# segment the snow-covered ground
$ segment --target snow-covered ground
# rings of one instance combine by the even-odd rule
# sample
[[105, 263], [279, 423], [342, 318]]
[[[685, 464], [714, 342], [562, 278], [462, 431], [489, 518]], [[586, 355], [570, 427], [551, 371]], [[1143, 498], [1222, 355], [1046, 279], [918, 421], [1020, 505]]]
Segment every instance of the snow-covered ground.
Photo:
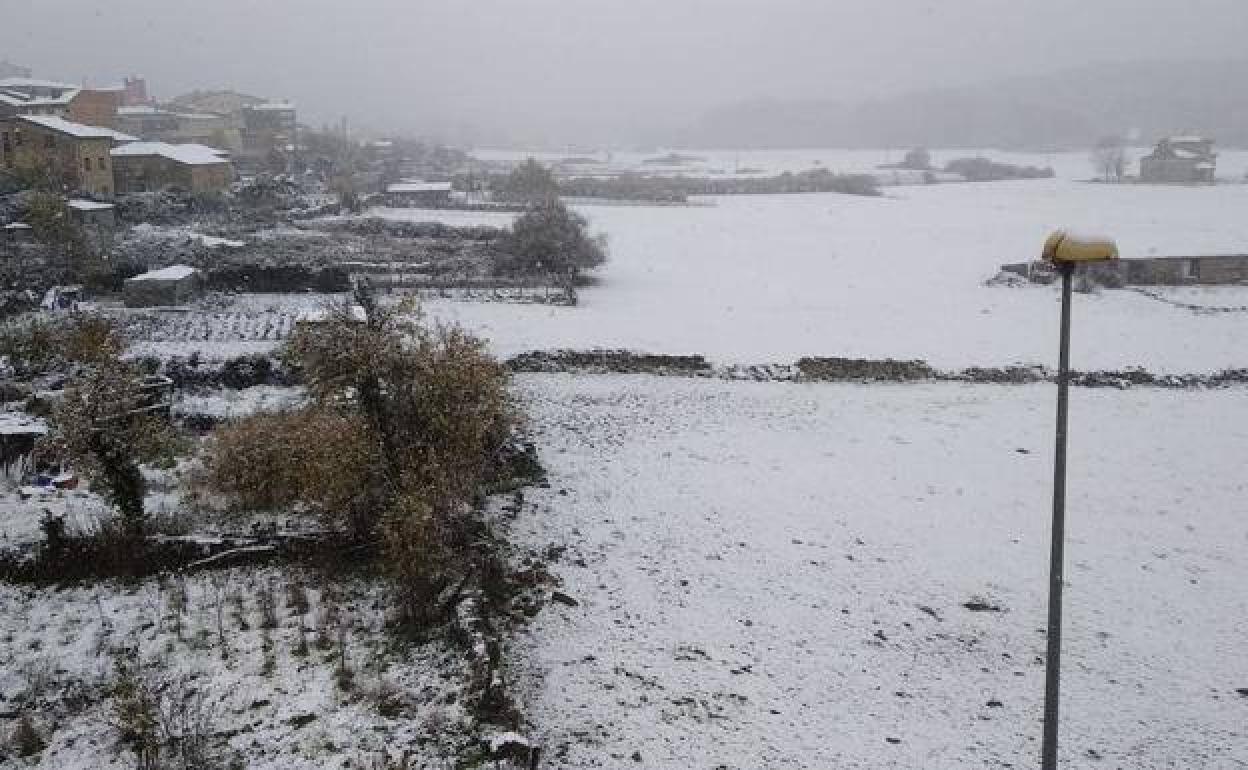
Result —
[[122, 585], [107, 583], [54, 590], [0, 584], [0, 609], [7, 621], [0, 642], [0, 691], [9, 730], [14, 712], [28, 714], [48, 746], [34, 762], [11, 753], [8, 733], [0, 757], [0, 768], [38, 767], [59, 770], [136, 767], [136, 758], [122, 743], [122, 683], [139, 683], [150, 692], [166, 727], [176, 735], [211, 735], [213, 762], [194, 766], [275, 769], [382, 767], [383, 754], [396, 763], [404, 750], [413, 751], [415, 766], [436, 767], [461, 744], [471, 723], [465, 704], [456, 700], [467, 676], [461, 652], [447, 643], [396, 644], [384, 627], [387, 597], [380, 581], [335, 581], [330, 591], [317, 576], [290, 570], [240, 568], [188, 577], [176, 576]]
[[[721, 197], [714, 207], [664, 208], [585, 206], [580, 209], [611, 242], [611, 260], [600, 272], [600, 285], [583, 290], [576, 308], [426, 302], [432, 316], [459, 321], [489, 338], [500, 353], [560, 347], [612, 346], [667, 353], [702, 353], [724, 362], [790, 361], [805, 354], [925, 358], [940, 366], [1054, 362], [1058, 305], [1056, 288], [999, 289], [981, 285], [1001, 264], [1035, 259], [1046, 235], [1057, 227], [1104, 232], [1117, 239], [1124, 256], [1248, 253], [1248, 184], [1195, 188], [1098, 185], [1059, 179], [1052, 180], [896, 188], [881, 199], [832, 194]], [[1079, 368], [1141, 366], [1160, 371], [1203, 371], [1247, 364], [1242, 342], [1248, 331], [1248, 313], [1197, 315], [1127, 291], [1108, 291], [1076, 301], [1074, 359]], [[1185, 292], [1186, 301], [1214, 305], [1248, 305], [1248, 287]], [[438, 212], [404, 212], [404, 217], [436, 219]]]
[[[529, 691], [527, 707], [558, 768], [882, 768], [1027, 767], [1038, 762], [1048, 559], [1053, 389], [1047, 386], [757, 384], [638, 376], [529, 375], [519, 379], [551, 477], [551, 489], [529, 491], [538, 511], [517, 520], [518, 536], [540, 546], [562, 536], [572, 547], [556, 568], [579, 607], [550, 606], [515, 646]], [[1248, 616], [1248, 535], [1243, 468], [1248, 456], [1248, 393], [1240, 389], [1178, 393], [1143, 389], [1073, 393], [1062, 752], [1071, 767], [1241, 767], [1247, 763], [1248, 663], [1243, 651], [1243, 619]], [[972, 612], [967, 602], [998, 608]]]

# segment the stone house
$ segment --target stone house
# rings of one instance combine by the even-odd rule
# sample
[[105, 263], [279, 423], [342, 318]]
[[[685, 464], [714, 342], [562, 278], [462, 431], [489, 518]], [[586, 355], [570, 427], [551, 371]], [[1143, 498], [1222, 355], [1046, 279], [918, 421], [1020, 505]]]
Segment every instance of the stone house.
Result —
[[222, 151], [199, 144], [169, 144], [161, 142], [135, 142], [115, 148], [112, 153], [118, 192], [122, 194], [175, 189], [194, 194], [224, 192], [234, 180], [233, 165]]
[[56, 116], [21, 115], [13, 118], [0, 120], [0, 168], [10, 169], [26, 166], [45, 165], [57, 172], [68, 189], [95, 198], [111, 198], [116, 190], [110, 152], [115, 145], [134, 138], [110, 129], [75, 123]]
[[1213, 149], [1213, 140], [1195, 136], [1178, 136], [1161, 139], [1151, 154], [1140, 159], [1140, 181], [1148, 183], [1177, 184], [1213, 184], [1215, 180], [1216, 154]]

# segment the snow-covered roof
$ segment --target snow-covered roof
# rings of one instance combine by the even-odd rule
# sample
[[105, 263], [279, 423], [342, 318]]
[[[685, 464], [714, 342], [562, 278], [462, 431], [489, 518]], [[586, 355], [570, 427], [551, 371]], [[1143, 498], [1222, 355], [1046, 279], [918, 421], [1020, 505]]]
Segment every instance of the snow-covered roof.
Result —
[[73, 199], [68, 202], [69, 208], [81, 211], [95, 211], [113, 209], [116, 207], [112, 204], [82, 199]]
[[24, 223], [11, 223], [4, 226], [4, 229], [9, 230], [28, 230], [33, 229], [31, 225]]
[[61, 82], [44, 80], [31, 78], [10, 77], [0, 79], [0, 88], [28, 88], [49, 89], [78, 90], [78, 86]]
[[185, 265], [175, 265], [169, 267], [147, 272], [128, 279], [126, 281], [171, 281], [180, 280], [200, 272], [197, 268]]
[[1173, 144], [1190, 143], [1201, 143], [1213, 141], [1207, 138], [1194, 135], [1182, 135], [1169, 137], [1165, 140]]
[[135, 137], [107, 128], [86, 125], [72, 122], [56, 116], [22, 115], [21, 120], [41, 126], [45, 128], [72, 136], [76, 138], [93, 139], [105, 138], [120, 142], [132, 142], [137, 141]]
[[296, 110], [295, 104], [288, 102], [268, 102], [252, 105], [246, 108], [251, 110], [270, 111], [275, 111]]
[[136, 142], [113, 149], [111, 153], [114, 157], [129, 157], [160, 156], [187, 165], [212, 165], [228, 163], [228, 159], [222, 156], [225, 152], [203, 145], [190, 143], [186, 144], [172, 144], [161, 142]]
[[78, 95], [79, 91], [75, 89], [64, 93], [57, 97], [33, 97], [19, 90], [7, 89], [0, 89], [0, 103], [10, 106], [23, 107], [66, 106]]
[[387, 193], [440, 192], [448, 192], [452, 190], [452, 182], [402, 182], [388, 185]]
[[149, 115], [167, 115], [171, 113], [153, 106], [147, 105], [120, 106], [117, 111], [118, 115], [126, 116]]
[[0, 435], [45, 435], [48, 431], [48, 424], [43, 419], [21, 412], [1, 412], [0, 417]]

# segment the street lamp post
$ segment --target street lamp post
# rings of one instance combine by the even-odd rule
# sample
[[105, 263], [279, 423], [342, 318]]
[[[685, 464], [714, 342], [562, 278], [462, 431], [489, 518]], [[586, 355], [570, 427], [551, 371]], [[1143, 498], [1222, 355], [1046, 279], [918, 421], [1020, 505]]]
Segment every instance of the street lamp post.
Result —
[[1059, 271], [1062, 287], [1054, 476], [1053, 510], [1051, 534], [1050, 573], [1042, 752], [1042, 770], [1056, 770], [1058, 745], [1064, 544], [1070, 337], [1073, 275], [1078, 264], [1118, 259], [1118, 252], [1114, 243], [1109, 239], [1078, 237], [1059, 231], [1049, 236], [1044, 246], [1043, 257]]

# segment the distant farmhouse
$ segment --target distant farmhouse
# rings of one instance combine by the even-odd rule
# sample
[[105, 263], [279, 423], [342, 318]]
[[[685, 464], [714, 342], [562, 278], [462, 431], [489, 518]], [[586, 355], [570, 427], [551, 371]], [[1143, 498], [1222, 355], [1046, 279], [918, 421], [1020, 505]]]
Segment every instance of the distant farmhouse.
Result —
[[399, 207], [438, 206], [448, 205], [451, 200], [452, 182], [422, 182], [408, 181], [388, 185], [385, 191], [385, 201], [388, 206]]
[[1195, 136], [1177, 136], [1163, 139], [1158, 143], [1151, 154], [1140, 159], [1140, 181], [1147, 183], [1178, 184], [1213, 184], [1215, 180], [1216, 154], [1213, 150], [1213, 140]]

